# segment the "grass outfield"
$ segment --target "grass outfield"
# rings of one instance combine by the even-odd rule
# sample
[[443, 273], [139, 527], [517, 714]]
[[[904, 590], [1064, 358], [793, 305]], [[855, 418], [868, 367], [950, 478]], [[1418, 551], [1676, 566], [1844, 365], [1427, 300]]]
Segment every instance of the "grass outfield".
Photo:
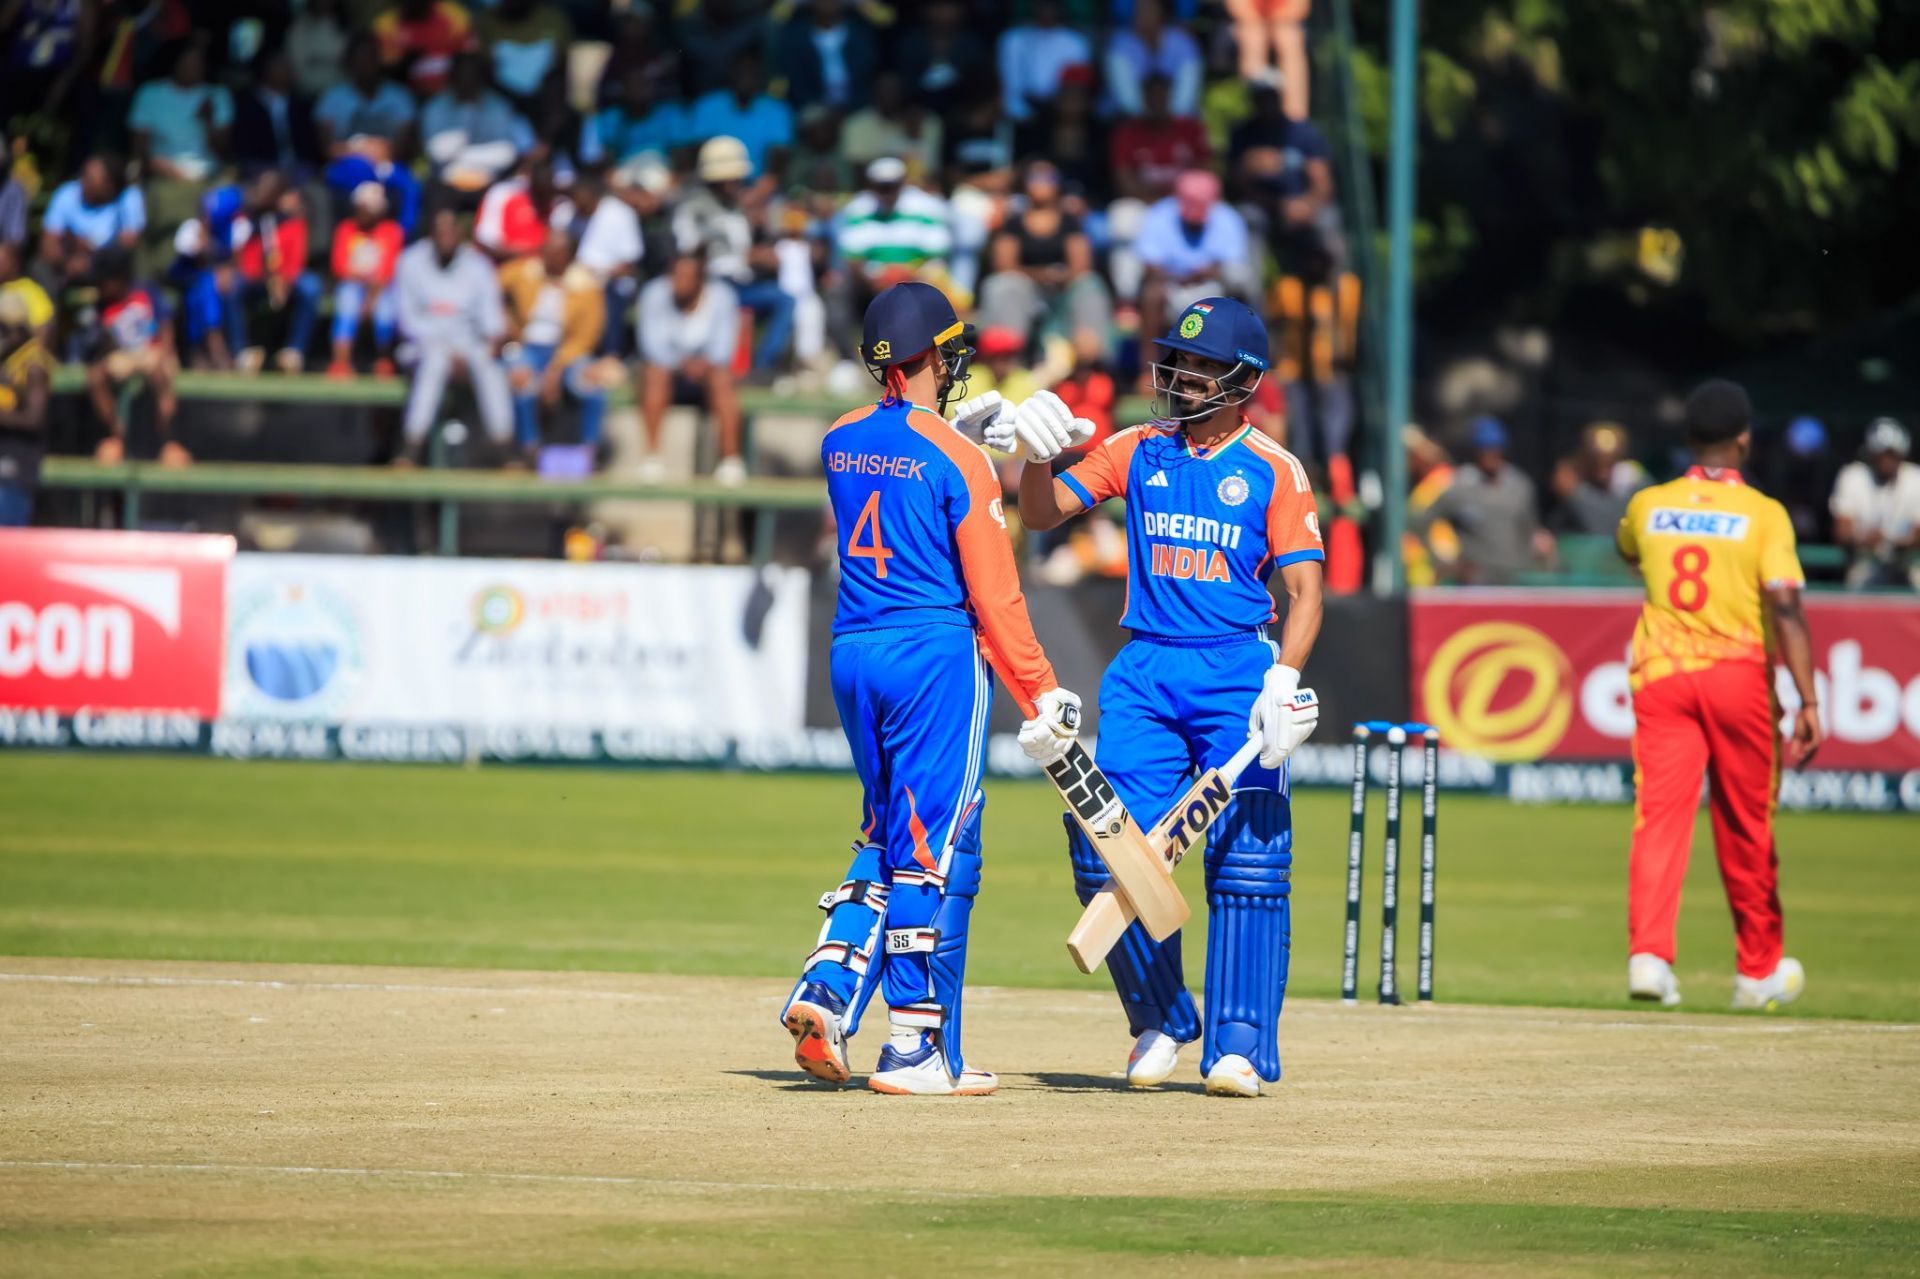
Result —
[[[1299, 800], [1293, 981], [1282, 1036], [1287, 1079], [1257, 1103], [1201, 1096], [1191, 1051], [1167, 1087], [1136, 1095], [1115, 1077], [1127, 1042], [1104, 977], [1075, 973], [1061, 943], [1073, 916], [1054, 795], [1038, 783], [991, 787], [988, 873], [970, 966], [969, 1058], [1002, 1072], [994, 1099], [901, 1100], [802, 1082], [775, 1019], [781, 996], [819, 926], [811, 904], [843, 871], [852, 789], [844, 778], [243, 763], [187, 758], [0, 754], [0, 1276], [509, 1276], [936, 1272], [1120, 1277], [1312, 1272], [1346, 1275], [1920, 1275], [1920, 866], [1911, 817], [1786, 816], [1781, 829], [1790, 946], [1810, 970], [1803, 1017], [1726, 1016], [1732, 940], [1709, 855], [1697, 859], [1682, 925], [1683, 1011], [1627, 1010], [1621, 995], [1625, 811], [1442, 798], [1438, 1008], [1393, 1010], [1335, 1005], [1346, 797], [1319, 791]], [[1403, 985], [1411, 981], [1412, 919], [1403, 920]], [[854, 1046], [856, 1072], [872, 1062], [872, 1028]], [[1377, 836], [1367, 913], [1378, 916]]]
[[[811, 904], [843, 874], [855, 795], [849, 780], [814, 776], [229, 762], [181, 758], [6, 754], [0, 770], [0, 954], [649, 972], [787, 978], [812, 944], [820, 921]], [[1436, 982], [1444, 1002], [1623, 1006], [1626, 809], [1519, 807], [1490, 797], [1441, 797]], [[1789, 949], [1808, 966], [1809, 992], [1796, 1011], [1809, 1016], [1920, 1020], [1920, 850], [1908, 815], [1786, 815], [1779, 822]], [[969, 979], [989, 985], [1103, 987], [1071, 968], [1062, 941], [1075, 916], [1054, 793], [1041, 783], [990, 783], [986, 828], [987, 870], [969, 962]], [[1337, 994], [1346, 795], [1318, 790], [1297, 799], [1291, 995]], [[1690, 1012], [1723, 1008], [1731, 992], [1731, 931], [1703, 820], [1683, 907], [1679, 971]], [[1369, 846], [1363, 995], [1377, 972], [1379, 802]], [[1401, 984], [1412, 985], [1415, 875], [1403, 873]], [[1181, 874], [1190, 896], [1201, 879], [1193, 865]]]

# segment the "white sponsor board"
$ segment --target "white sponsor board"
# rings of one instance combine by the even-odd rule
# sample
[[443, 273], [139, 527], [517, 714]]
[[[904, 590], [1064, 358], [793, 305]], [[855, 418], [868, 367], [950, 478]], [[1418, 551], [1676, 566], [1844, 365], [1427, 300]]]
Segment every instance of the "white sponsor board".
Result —
[[229, 569], [222, 718], [379, 726], [455, 725], [495, 734], [592, 729], [731, 737], [800, 730], [804, 713], [808, 580], [803, 570], [241, 554]]

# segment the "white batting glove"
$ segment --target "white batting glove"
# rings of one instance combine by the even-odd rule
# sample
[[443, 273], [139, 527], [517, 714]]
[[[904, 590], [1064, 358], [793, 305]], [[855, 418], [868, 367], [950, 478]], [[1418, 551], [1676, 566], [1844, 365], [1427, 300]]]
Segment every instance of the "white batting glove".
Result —
[[1313, 690], [1299, 688], [1300, 672], [1292, 667], [1277, 665], [1268, 670], [1250, 717], [1250, 731], [1262, 737], [1259, 763], [1266, 768], [1276, 768], [1313, 733], [1319, 719], [1319, 702]]
[[1079, 733], [1081, 700], [1075, 693], [1057, 687], [1036, 698], [1036, 715], [1023, 723], [1018, 735], [1019, 744], [1025, 753], [1043, 768], [1055, 763], [1064, 756]]
[[1010, 446], [997, 446], [992, 441], [993, 433], [1002, 421], [1006, 422], [1004, 433], [1010, 442], [1012, 437], [1011, 422], [1014, 407], [1007, 403], [998, 391], [990, 391], [964, 401], [955, 409], [949, 421], [959, 431], [982, 441], [989, 447], [999, 447], [1003, 451], [1010, 451]]
[[1019, 444], [1025, 448], [1027, 462], [1048, 463], [1066, 450], [1084, 443], [1092, 437], [1095, 427], [1088, 419], [1075, 417], [1063, 401], [1051, 391], [1039, 391], [1022, 403], [1014, 416], [1014, 430]]

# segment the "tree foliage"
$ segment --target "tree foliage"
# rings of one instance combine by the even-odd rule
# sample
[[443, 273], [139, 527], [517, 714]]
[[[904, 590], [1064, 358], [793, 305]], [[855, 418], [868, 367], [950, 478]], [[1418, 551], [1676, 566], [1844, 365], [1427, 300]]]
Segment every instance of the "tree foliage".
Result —
[[[1499, 0], [1481, 6], [1429, 3], [1421, 7], [1421, 241], [1440, 249], [1419, 264], [1427, 297], [1461, 298], [1550, 321], [1600, 295], [1647, 318], [1650, 329], [1691, 324], [1734, 346], [1829, 328], [1920, 290], [1920, 255], [1911, 247], [1920, 206], [1920, 6], [1908, 0]], [[1359, 0], [1354, 73], [1359, 124], [1374, 156], [1384, 155], [1388, 77], [1383, 67], [1388, 0]]]

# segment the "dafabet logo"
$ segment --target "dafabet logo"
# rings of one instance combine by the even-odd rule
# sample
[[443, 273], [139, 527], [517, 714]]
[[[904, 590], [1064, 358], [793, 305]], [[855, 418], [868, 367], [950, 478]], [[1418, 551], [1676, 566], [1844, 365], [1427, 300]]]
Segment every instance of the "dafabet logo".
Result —
[[1562, 648], [1540, 630], [1518, 622], [1488, 621], [1462, 627], [1439, 645], [1427, 667], [1421, 690], [1427, 717], [1440, 731], [1443, 739], [1456, 751], [1502, 761], [1537, 759], [1552, 751], [1566, 734], [1574, 710], [1575, 672]]

